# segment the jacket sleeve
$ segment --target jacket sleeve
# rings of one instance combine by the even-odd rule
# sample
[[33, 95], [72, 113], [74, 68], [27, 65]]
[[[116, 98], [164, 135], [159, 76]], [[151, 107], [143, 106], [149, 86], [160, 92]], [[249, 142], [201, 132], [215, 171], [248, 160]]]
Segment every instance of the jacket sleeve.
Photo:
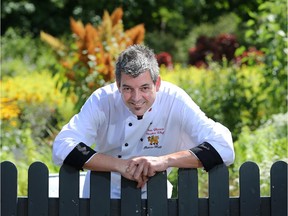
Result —
[[80, 143], [74, 147], [74, 148], [68, 155], [65, 159], [63, 163], [74, 167], [79, 170], [82, 170], [85, 163], [97, 152], [85, 144], [81, 142], [82, 143]]
[[184, 109], [183, 120], [184, 129], [190, 138], [192, 143], [189, 148], [191, 152], [200, 160], [203, 165], [205, 170], [208, 171], [217, 165], [223, 163], [228, 166], [234, 162], [235, 156], [232, 137], [231, 133], [228, 128], [221, 124], [207, 117], [203, 111], [191, 100]]
[[212, 145], [206, 142], [203, 143], [195, 147], [190, 149], [190, 152], [196, 156], [201, 162], [204, 168], [207, 172], [217, 165], [222, 164], [223, 164], [223, 161], [220, 155], [219, 154]]
[[92, 155], [96, 153], [90, 146], [96, 143], [97, 130], [99, 126], [100, 122], [100, 118], [99, 113], [95, 104], [95, 97], [93, 100], [93, 94], [86, 102], [79, 113], [72, 117], [70, 121], [65, 125], [56, 137], [53, 144], [53, 155], [52, 153], [53, 160], [56, 165], [61, 165], [64, 163], [70, 164], [78, 169], [81, 169], [83, 165]]

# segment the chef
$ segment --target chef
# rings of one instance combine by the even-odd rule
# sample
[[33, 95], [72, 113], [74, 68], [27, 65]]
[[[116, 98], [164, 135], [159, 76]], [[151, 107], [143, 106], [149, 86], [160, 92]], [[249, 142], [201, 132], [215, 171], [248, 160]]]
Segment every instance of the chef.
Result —
[[[202, 167], [207, 171], [220, 164], [229, 165], [233, 163], [235, 155], [230, 131], [223, 125], [207, 117], [185, 91], [176, 85], [161, 80], [158, 63], [152, 50], [145, 45], [132, 45], [122, 52], [116, 61], [116, 82], [97, 89], [87, 100], [81, 109], [62, 129], [55, 139], [53, 146], [53, 160], [57, 165], [68, 164], [80, 170], [85, 169], [89, 170], [86, 176], [83, 192], [83, 197], [89, 197], [90, 171], [104, 171], [111, 172], [111, 198], [120, 198], [121, 190], [121, 176], [137, 182], [137, 187], [142, 188], [143, 197], [146, 197], [146, 184], [150, 177], [161, 171], [170, 171], [172, 167], [185, 168], [198, 168]], [[171, 195], [171, 187], [168, 187], [168, 194]]]

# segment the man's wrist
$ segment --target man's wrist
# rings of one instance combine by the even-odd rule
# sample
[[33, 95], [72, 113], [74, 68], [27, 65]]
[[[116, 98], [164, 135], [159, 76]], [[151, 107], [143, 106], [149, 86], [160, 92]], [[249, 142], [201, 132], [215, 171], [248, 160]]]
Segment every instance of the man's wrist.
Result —
[[114, 159], [115, 161], [113, 163], [114, 167], [113, 165], [112, 171], [118, 172], [121, 173], [126, 172], [127, 167], [128, 169], [128, 164], [127, 160], [123, 159], [116, 158]]
[[175, 158], [170, 155], [166, 155], [162, 156], [159, 157], [162, 157], [162, 162], [164, 169], [165, 170], [169, 168], [169, 167], [173, 167], [175, 163], [173, 162], [175, 162]]

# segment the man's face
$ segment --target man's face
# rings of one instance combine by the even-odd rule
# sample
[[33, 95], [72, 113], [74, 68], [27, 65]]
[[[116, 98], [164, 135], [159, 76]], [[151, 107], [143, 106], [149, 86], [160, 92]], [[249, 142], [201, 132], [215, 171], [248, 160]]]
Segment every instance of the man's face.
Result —
[[135, 78], [124, 73], [121, 74], [121, 83], [117, 83], [119, 91], [120, 91], [123, 100], [126, 105], [132, 113], [138, 116], [142, 116], [152, 105], [155, 100], [156, 96], [156, 92], [159, 90], [161, 81], [160, 77], [159, 76], [155, 85], [153, 82], [149, 71], [145, 71], [147, 72], [142, 73], [137, 77], [135, 77]]

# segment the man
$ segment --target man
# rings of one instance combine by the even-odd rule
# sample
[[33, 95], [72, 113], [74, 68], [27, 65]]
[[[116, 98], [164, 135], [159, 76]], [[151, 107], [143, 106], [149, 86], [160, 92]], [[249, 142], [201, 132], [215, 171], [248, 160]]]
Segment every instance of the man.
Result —
[[[168, 82], [161, 82], [158, 64], [152, 50], [142, 45], [132, 45], [121, 53], [116, 63], [116, 82], [96, 90], [88, 99], [79, 113], [72, 118], [63, 128], [56, 138], [53, 147], [53, 158], [56, 164], [68, 164], [78, 169], [86, 169], [96, 171], [105, 171], [112, 172], [111, 198], [120, 198], [120, 185], [121, 175], [137, 182], [137, 186], [142, 188], [144, 194], [147, 180], [157, 172], [171, 169], [172, 167], [185, 168], [198, 168], [203, 167], [207, 171], [220, 164], [230, 165], [234, 160], [234, 152], [231, 134], [226, 127], [208, 118], [182, 89]], [[85, 181], [83, 197], [89, 197], [89, 171]], [[96, 145], [95, 150], [89, 147], [94, 144]]]

